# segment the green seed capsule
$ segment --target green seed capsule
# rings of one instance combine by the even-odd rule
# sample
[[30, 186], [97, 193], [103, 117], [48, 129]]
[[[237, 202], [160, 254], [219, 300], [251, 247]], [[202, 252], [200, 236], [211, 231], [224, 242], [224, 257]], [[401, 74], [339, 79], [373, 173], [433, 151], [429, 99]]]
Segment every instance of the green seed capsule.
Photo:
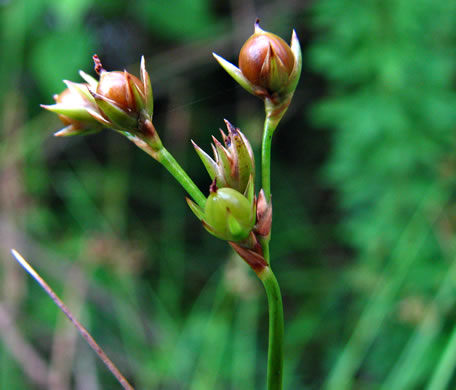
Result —
[[247, 198], [237, 191], [231, 188], [220, 188], [210, 194], [206, 201], [204, 222], [207, 230], [218, 238], [230, 241], [241, 241], [247, 238], [253, 228], [255, 221], [255, 214], [253, 205], [249, 202]]

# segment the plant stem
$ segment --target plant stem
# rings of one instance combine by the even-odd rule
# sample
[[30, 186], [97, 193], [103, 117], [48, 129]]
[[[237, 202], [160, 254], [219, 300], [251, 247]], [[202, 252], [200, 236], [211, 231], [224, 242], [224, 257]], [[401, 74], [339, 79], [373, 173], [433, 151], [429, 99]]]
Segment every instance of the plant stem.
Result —
[[125, 136], [138, 147], [160, 163], [162, 164], [188, 193], [199, 206], [204, 209], [206, 198], [181, 166], [163, 145], [158, 135], [154, 126], [150, 120], [146, 120], [143, 124], [141, 136], [127, 131], [118, 130], [118, 132]]
[[270, 179], [271, 171], [271, 147], [273, 134], [285, 112], [286, 112], [291, 99], [290, 97], [283, 102], [278, 104], [273, 103], [270, 99], [265, 99], [265, 108], [266, 116], [264, 124], [262, 147], [262, 187], [265, 193], [266, 199], [269, 202], [271, 194], [271, 183]]
[[268, 301], [269, 315], [269, 334], [268, 357], [267, 390], [282, 390], [283, 364], [283, 340], [284, 330], [283, 307], [280, 288], [276, 278], [270, 267], [267, 267], [258, 275], [262, 282], [266, 291]]
[[444, 351], [440, 359], [428, 385], [426, 389], [429, 390], [440, 390], [448, 388], [448, 385], [451, 379], [455, 369], [456, 363], [456, 327], [454, 327], [452, 333]]
[[267, 117], [264, 124], [262, 148], [262, 187], [264, 191], [266, 199], [269, 202], [271, 194], [270, 169], [271, 163], [271, 148], [272, 138], [275, 127], [271, 126], [271, 122]]
[[188, 193], [193, 199], [200, 207], [204, 208], [206, 200], [206, 198], [204, 195], [184, 170], [175, 159], [167, 150], [164, 146], [158, 153], [157, 159], [171, 174], [181, 185]]
[[[278, 282], [270, 267], [270, 257], [269, 244], [271, 236], [270, 233], [265, 237], [261, 238], [260, 243], [263, 250], [263, 256], [268, 266], [261, 272], [258, 275], [262, 282], [266, 291], [268, 301], [269, 317], [268, 369], [267, 374], [267, 390], [281, 390], [283, 385], [283, 340], [284, 328], [283, 307], [280, 289]], [[271, 151], [273, 134], [283, 116], [286, 111], [291, 99], [291, 97], [278, 104], [269, 99], [265, 99], [265, 110], [266, 116], [264, 124], [262, 147], [261, 154], [262, 160], [261, 164], [262, 170], [262, 186], [267, 202], [271, 201]]]

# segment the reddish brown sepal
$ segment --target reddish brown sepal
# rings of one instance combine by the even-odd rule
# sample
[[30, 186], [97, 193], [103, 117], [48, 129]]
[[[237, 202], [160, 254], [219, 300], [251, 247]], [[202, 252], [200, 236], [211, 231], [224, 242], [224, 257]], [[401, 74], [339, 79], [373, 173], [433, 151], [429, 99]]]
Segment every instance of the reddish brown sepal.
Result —
[[267, 236], [270, 234], [272, 222], [272, 201], [267, 202], [264, 193], [263, 188], [259, 194], [257, 202], [256, 212], [257, 216], [257, 222], [255, 226], [255, 233], [261, 236]]
[[233, 242], [228, 242], [231, 246], [239, 255], [257, 274], [261, 274], [262, 272], [268, 265], [263, 256], [262, 253], [261, 247], [258, 246], [255, 250], [248, 249], [238, 244]]

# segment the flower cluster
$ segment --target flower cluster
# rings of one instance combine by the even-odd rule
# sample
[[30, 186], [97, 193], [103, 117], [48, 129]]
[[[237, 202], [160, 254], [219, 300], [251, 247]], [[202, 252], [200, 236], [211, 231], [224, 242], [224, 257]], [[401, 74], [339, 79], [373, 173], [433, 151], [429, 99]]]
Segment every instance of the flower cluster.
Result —
[[[144, 56], [141, 61], [139, 78], [125, 71], [106, 71], [97, 55], [93, 55], [95, 70], [99, 76], [98, 80], [81, 71], [84, 83], [64, 81], [67, 87], [62, 93], [54, 96], [55, 104], [42, 107], [57, 114], [65, 126], [54, 135], [61, 136], [85, 134], [109, 128], [121, 133], [163, 165], [184, 187], [194, 200], [187, 198], [187, 203], [209, 233], [219, 238], [227, 241], [254, 269], [258, 264], [260, 268], [268, 264], [263, 255], [262, 239], [269, 240], [272, 216], [269, 182], [256, 197], [254, 188], [255, 174], [255, 163], [251, 145], [243, 133], [226, 120], [227, 132], [220, 130], [223, 144], [214, 137], [212, 147], [214, 158], [211, 157], [192, 141], [194, 147], [213, 181], [207, 198], [196, 186], [163, 145], [152, 123], [154, 104], [150, 77], [146, 70]], [[239, 68], [214, 53], [215, 58], [230, 75], [245, 89], [265, 101], [268, 124], [264, 129], [272, 132], [287, 108], [299, 80], [301, 68], [301, 53], [298, 39], [294, 30], [290, 46], [282, 38], [261, 29], [257, 19], [253, 35], [244, 43], [239, 55]], [[264, 155], [262, 163], [264, 168]]]
[[140, 133], [147, 129], [147, 124], [152, 121], [153, 109], [153, 95], [149, 76], [146, 70], [144, 56], [141, 60], [141, 74], [139, 79], [126, 71], [119, 71], [107, 72], [102, 66], [98, 56], [94, 54], [95, 69], [100, 77], [98, 81], [81, 71], [80, 75], [87, 83], [76, 83], [69, 81], [64, 81], [67, 87], [60, 95], [54, 95], [55, 105], [42, 105], [43, 108], [58, 114], [60, 118], [66, 127], [54, 135], [61, 136], [77, 135], [100, 130], [104, 128], [111, 128], [121, 132], [127, 132]]
[[250, 143], [240, 129], [234, 127], [229, 121], [225, 120], [227, 135], [220, 128], [224, 146], [213, 136], [213, 146], [214, 160], [192, 141], [195, 149], [207, 170], [213, 182], [210, 187], [210, 193], [203, 208], [198, 206], [188, 198], [187, 202], [194, 213], [202, 222], [204, 227], [212, 234], [221, 239], [238, 242], [247, 239], [256, 221], [255, 215], [254, 182], [255, 168], [253, 152]]
[[259, 241], [259, 237], [267, 237], [270, 233], [272, 218], [272, 204], [267, 201], [262, 189], [257, 198], [254, 194], [255, 163], [251, 145], [243, 133], [226, 120], [227, 134], [221, 131], [224, 146], [213, 136], [213, 146], [214, 160], [193, 142], [196, 151], [206, 168], [213, 182], [210, 187], [210, 193], [203, 208], [199, 206], [187, 197], [187, 203], [209, 233], [228, 242], [253, 268], [262, 267], [266, 264]]
[[102, 130], [104, 118], [98, 108], [95, 100], [90, 92], [89, 88], [96, 88], [98, 83], [95, 79], [80, 70], [80, 75], [87, 83], [75, 83], [67, 80], [63, 80], [67, 87], [62, 93], [54, 95], [55, 105], [41, 105], [44, 109], [57, 113], [59, 118], [66, 127], [55, 133], [56, 136], [68, 136], [72, 135], [85, 134]]

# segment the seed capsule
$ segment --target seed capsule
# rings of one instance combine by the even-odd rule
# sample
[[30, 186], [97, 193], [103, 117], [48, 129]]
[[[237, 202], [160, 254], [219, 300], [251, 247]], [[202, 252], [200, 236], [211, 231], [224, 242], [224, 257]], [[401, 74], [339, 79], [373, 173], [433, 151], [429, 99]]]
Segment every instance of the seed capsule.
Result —
[[255, 29], [255, 33], [246, 41], [240, 51], [239, 58], [239, 67], [244, 75], [251, 83], [264, 88], [271, 92], [278, 92], [287, 82], [289, 77], [293, 70], [295, 60], [290, 47], [283, 39], [276, 35], [262, 30], [257, 25]]
[[153, 108], [153, 99], [149, 76], [145, 69], [145, 62], [143, 57], [141, 61], [141, 80], [126, 71], [115, 71], [109, 72], [103, 69], [101, 62], [97, 55], [94, 55], [95, 70], [100, 76], [96, 89], [90, 89], [91, 92], [104, 118], [110, 123], [111, 127], [122, 131], [137, 132], [142, 132], [141, 126], [145, 121], [152, 122]]
[[204, 221], [206, 229], [211, 233], [219, 238], [230, 241], [240, 241], [246, 239], [253, 228], [255, 221], [255, 216], [254, 209], [248, 199], [236, 190], [229, 188], [220, 188], [210, 194], [206, 202], [204, 213], [205, 216]]
[[135, 76], [126, 72], [115, 71], [107, 72], [106, 71], [101, 73], [98, 85], [96, 91], [97, 94], [113, 101], [121, 108], [125, 110], [135, 111], [137, 109], [133, 94], [131, 90], [128, 78], [130, 78], [138, 90], [144, 95], [144, 90], [143, 85], [139, 79]]
[[210, 194], [203, 207], [199, 206], [189, 198], [186, 198], [188, 204], [193, 212], [202, 223], [208, 232], [221, 239], [233, 242], [241, 242], [247, 239], [251, 234], [254, 228], [256, 214], [256, 210], [253, 192], [253, 185], [250, 186], [250, 190], [247, 197], [234, 189], [226, 187], [218, 189], [215, 180], [210, 187]]
[[301, 71], [302, 63], [300, 44], [295, 31], [293, 31], [290, 45], [276, 35], [262, 30], [259, 26], [259, 20], [256, 20], [254, 34], [245, 42], [240, 51], [238, 68], [213, 52], [214, 57], [225, 70], [247, 91], [265, 100], [269, 100], [276, 106], [288, 106], [298, 83]]

